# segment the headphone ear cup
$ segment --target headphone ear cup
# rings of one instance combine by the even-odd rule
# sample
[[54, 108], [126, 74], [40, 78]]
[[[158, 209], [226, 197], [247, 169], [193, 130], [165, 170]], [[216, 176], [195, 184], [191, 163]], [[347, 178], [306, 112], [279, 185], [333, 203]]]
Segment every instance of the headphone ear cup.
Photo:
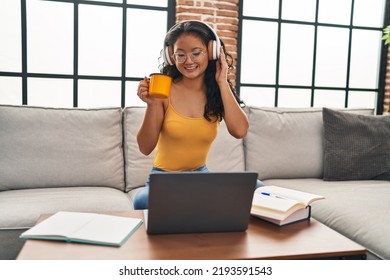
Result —
[[164, 62], [168, 64], [169, 65], [174, 65], [173, 60], [172, 62], [173, 51], [172, 53], [172, 48], [170, 46], [166, 46], [164, 49], [163, 54]]
[[214, 45], [213, 40], [210, 40], [208, 43], [207, 50], [208, 48], [208, 60], [215, 60], [213, 59], [214, 57], [214, 49], [213, 51]]
[[208, 44], [208, 56], [209, 60], [217, 60], [219, 59], [220, 51], [220, 44], [215, 40], [210, 40]]

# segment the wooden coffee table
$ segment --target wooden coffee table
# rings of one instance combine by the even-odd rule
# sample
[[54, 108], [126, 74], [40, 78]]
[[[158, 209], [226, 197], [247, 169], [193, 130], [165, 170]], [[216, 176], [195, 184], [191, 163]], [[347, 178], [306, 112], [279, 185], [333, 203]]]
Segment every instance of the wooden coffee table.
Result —
[[[27, 240], [17, 259], [21, 260], [32, 259], [60, 259], [65, 260], [88, 259], [114, 259], [118, 260], [131, 259], [143, 260], [154, 259], [162, 260], [167, 259], [176, 260], [183, 259], [188, 260], [193, 259], [204, 260], [216, 259], [220, 260], [227, 259], [311, 259], [334, 258], [356, 258], [365, 259], [366, 249], [317, 221], [313, 219], [283, 227], [279, 227], [252, 217], [247, 232], [207, 233], [152, 235], [148, 235], [143, 225], [132, 235], [124, 245], [118, 248], [112, 247], [52, 241]], [[143, 211], [110, 212], [104, 214], [143, 218]], [[40, 221], [48, 217], [50, 215], [42, 215]]]

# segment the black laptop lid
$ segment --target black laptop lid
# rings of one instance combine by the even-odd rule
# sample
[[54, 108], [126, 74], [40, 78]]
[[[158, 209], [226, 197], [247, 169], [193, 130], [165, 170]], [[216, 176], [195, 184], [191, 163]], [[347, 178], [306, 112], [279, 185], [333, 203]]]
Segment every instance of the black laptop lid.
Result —
[[180, 233], [203, 232], [246, 231], [249, 222], [251, 206], [257, 178], [257, 173], [253, 172], [211, 172], [207, 173], [193, 172], [167, 172], [165, 173], [154, 173], [150, 174], [150, 184], [148, 217], [146, 223], [148, 233]]

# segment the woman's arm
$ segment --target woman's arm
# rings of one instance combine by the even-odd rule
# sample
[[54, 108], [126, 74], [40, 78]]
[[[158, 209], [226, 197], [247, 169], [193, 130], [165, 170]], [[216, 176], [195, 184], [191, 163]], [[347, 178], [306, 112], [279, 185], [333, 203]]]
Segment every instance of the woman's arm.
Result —
[[140, 81], [138, 89], [138, 95], [142, 101], [144, 101], [147, 105], [143, 121], [141, 125], [137, 134], [137, 140], [139, 149], [143, 154], [148, 155], [153, 151], [157, 144], [164, 117], [164, 103], [163, 99], [153, 98], [149, 96], [148, 92], [149, 86], [149, 81], [145, 76], [144, 80]]
[[246, 136], [249, 126], [249, 122], [247, 117], [245, 113], [236, 100], [227, 80], [228, 71], [228, 67], [225, 55], [221, 46], [220, 54], [220, 58], [216, 64], [216, 80], [219, 86], [221, 93], [222, 100], [224, 108], [224, 119], [228, 130], [231, 135], [237, 138], [242, 138]]

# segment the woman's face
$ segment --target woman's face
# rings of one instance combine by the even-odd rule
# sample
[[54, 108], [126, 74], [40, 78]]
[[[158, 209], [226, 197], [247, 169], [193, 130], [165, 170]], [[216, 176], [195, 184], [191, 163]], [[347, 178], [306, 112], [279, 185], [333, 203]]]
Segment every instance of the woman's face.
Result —
[[207, 48], [204, 44], [202, 40], [197, 36], [189, 33], [184, 33], [178, 37], [173, 47], [174, 54], [173, 55], [177, 69], [180, 71], [183, 76], [190, 79], [194, 79], [203, 76], [208, 65], [208, 61]]

